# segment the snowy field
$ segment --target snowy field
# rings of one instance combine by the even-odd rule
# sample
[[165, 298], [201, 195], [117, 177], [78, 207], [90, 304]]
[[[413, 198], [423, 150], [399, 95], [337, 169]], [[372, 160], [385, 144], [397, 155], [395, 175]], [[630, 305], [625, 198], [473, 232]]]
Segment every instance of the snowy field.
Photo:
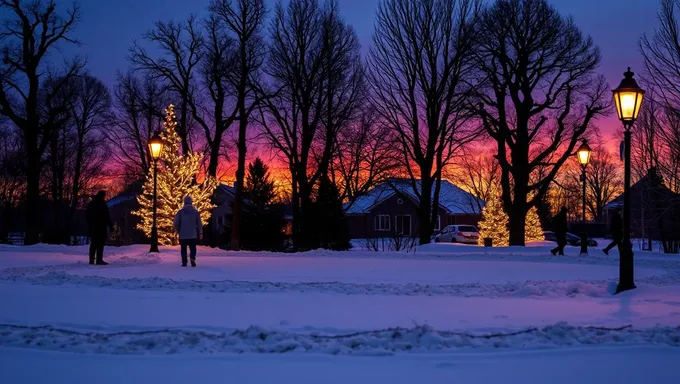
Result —
[[415, 253], [378, 253], [357, 249], [347, 252], [316, 251], [299, 254], [230, 252], [199, 247], [198, 268], [181, 268], [177, 248], [162, 248], [161, 254], [147, 255], [147, 245], [106, 249], [109, 266], [88, 266], [85, 247], [34, 246], [30, 247], [0, 246], [0, 383], [151, 383], [221, 382], [244, 383], [574, 383], [679, 383], [677, 368], [680, 363], [680, 256], [637, 252], [636, 257], [636, 290], [612, 296], [618, 275], [618, 253], [606, 255], [594, 248], [590, 256], [578, 257], [578, 248], [567, 248], [567, 257], [550, 257], [548, 244], [538, 243], [526, 248], [488, 248], [448, 244], [433, 244], [417, 248]]

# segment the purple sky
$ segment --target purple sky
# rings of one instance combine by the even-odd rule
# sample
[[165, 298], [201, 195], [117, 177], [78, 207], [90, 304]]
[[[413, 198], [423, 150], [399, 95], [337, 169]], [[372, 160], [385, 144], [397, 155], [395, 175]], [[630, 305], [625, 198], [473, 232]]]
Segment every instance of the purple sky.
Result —
[[[83, 45], [74, 50], [88, 58], [88, 67], [92, 74], [102, 79], [109, 85], [113, 85], [116, 71], [127, 69], [126, 54], [134, 39], [140, 39], [141, 35], [150, 29], [155, 20], [182, 20], [192, 13], [202, 16], [210, 0], [118, 0], [114, 1], [80, 0], [83, 19], [78, 27], [77, 34]], [[590, 35], [601, 49], [603, 58], [600, 70], [608, 79], [612, 88], [618, 84], [627, 66], [631, 66], [634, 72], [641, 72], [641, 59], [637, 49], [637, 42], [642, 33], [651, 33], [656, 26], [657, 0], [551, 0], [552, 4], [564, 15], [571, 15], [583, 32]], [[348, 22], [353, 25], [365, 48], [370, 44], [375, 10], [379, 0], [339, 0], [341, 11]], [[600, 124], [608, 134], [619, 128], [616, 121], [611, 118]], [[270, 9], [277, 0], [265, 0]], [[56, 0], [61, 5], [70, 4], [70, 0]]]

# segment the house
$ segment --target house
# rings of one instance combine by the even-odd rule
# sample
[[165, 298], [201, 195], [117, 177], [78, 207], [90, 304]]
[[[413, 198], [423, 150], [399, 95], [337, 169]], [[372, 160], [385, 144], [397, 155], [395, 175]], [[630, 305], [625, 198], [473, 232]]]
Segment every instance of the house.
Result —
[[143, 232], [136, 227], [140, 219], [131, 213], [139, 208], [137, 197], [141, 194], [142, 190], [143, 182], [139, 181], [131, 184], [125, 188], [122, 192], [108, 200], [106, 203], [109, 209], [109, 215], [114, 225], [114, 231], [110, 234], [108, 242], [112, 245], [125, 245], [136, 244], [145, 242], [146, 238]]
[[220, 184], [216, 189], [213, 198], [213, 204], [215, 205], [208, 225], [213, 235], [219, 237], [230, 231], [231, 225], [232, 208], [235, 197], [236, 191], [234, 187], [223, 184]]
[[[411, 179], [389, 179], [369, 191], [364, 195], [359, 197], [353, 202], [349, 202], [344, 205], [351, 238], [365, 238], [386, 237], [396, 234], [408, 236], [416, 236], [419, 226], [417, 208], [419, 200], [413, 190]], [[485, 206], [482, 201], [448, 181], [442, 179], [439, 197], [439, 206], [434, 228], [436, 232], [447, 225], [458, 224], [476, 225], [481, 218], [481, 207]], [[420, 191], [420, 180], [415, 180], [416, 188]]]
[[[665, 186], [662, 179], [657, 173], [655, 168], [650, 168], [647, 175], [631, 186], [630, 190], [631, 196], [631, 237], [655, 240], [660, 240], [664, 237], [668, 239], [680, 239], [680, 194], [675, 193]], [[623, 209], [623, 195], [620, 195], [605, 206], [606, 217], [610, 218], [614, 211]]]
[[[210, 220], [207, 231], [211, 237], [208, 244], [215, 246], [226, 246], [230, 241], [231, 228], [232, 224], [233, 204], [236, 192], [235, 187], [221, 184], [217, 188], [213, 196], [213, 204], [215, 204]], [[280, 203], [270, 207], [280, 212], [284, 216], [285, 224], [283, 231], [286, 236], [290, 236], [292, 232], [292, 204]], [[252, 206], [250, 200], [244, 199], [243, 204], [244, 209], [248, 209]]]

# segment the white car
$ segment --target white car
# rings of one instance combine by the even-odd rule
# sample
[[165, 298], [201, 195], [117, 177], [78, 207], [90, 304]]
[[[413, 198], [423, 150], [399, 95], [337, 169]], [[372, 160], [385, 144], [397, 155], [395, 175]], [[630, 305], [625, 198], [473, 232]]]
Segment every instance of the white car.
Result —
[[479, 233], [476, 227], [469, 225], [449, 225], [444, 228], [439, 234], [434, 237], [434, 242], [443, 242], [464, 243], [477, 244], [479, 237]]

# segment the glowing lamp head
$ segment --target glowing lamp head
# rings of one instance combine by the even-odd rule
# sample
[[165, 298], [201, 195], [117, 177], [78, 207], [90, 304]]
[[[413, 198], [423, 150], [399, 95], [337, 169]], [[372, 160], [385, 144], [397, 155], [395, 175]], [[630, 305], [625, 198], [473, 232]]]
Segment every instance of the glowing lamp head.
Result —
[[154, 160], [156, 160], [160, 157], [163, 147], [163, 142], [158, 132], [156, 132], [150, 140], [149, 139], [148, 145], [151, 156]]
[[584, 167], [588, 165], [591, 155], [591, 149], [588, 145], [586, 140], [583, 140], [583, 141], [580, 147], [576, 151], [579, 163]]
[[641, 89], [633, 77], [634, 73], [628, 67], [628, 71], [624, 73], [624, 78], [616, 89], [612, 90], [617, 111], [618, 117], [626, 126], [632, 125], [637, 118], [639, 114], [642, 103], [644, 97], [645, 91]]

